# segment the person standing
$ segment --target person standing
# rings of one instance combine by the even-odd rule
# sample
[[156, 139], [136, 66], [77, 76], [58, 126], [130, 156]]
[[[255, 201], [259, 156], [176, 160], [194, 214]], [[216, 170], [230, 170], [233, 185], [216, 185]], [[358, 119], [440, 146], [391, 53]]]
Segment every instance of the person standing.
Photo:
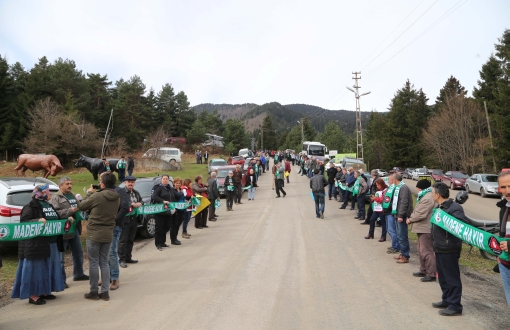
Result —
[[235, 185], [233, 177], [233, 171], [229, 171], [224, 183], [224, 192], [226, 196], [226, 203], [227, 211], [232, 211], [233, 209], [233, 204], [235, 192]]
[[[349, 170], [347, 175], [345, 184], [347, 189], [345, 190], [344, 195], [344, 200], [343, 205], [339, 208], [344, 210], [347, 206], [349, 201], [349, 199], [352, 195], [353, 201], [353, 203], [355, 198], [352, 192], [352, 189], [356, 180], [354, 176], [354, 172], [352, 168], [352, 166]], [[353, 208], [352, 206], [350, 210], [354, 210], [354, 206]]]
[[[497, 205], [499, 205], [501, 209], [500, 214], [500, 231], [499, 236], [509, 238], [510, 236], [510, 221], [508, 220], [510, 203], [510, 171], [504, 171], [498, 175], [498, 185], [504, 197]], [[508, 261], [498, 258], [498, 265], [499, 271], [502, 281], [507, 303], [510, 307], [510, 261]], [[501, 249], [506, 252], [509, 252], [508, 240], [500, 243]]]
[[382, 232], [379, 242], [383, 242], [387, 240], [386, 239], [387, 230], [384, 211], [382, 205], [383, 199], [387, 189], [387, 185], [382, 179], [378, 178], [373, 184], [376, 188], [376, 192], [370, 196], [373, 209], [373, 212], [369, 220], [370, 225], [369, 234], [364, 239], [373, 239], [374, 237], [375, 224], [378, 218], [379, 218], [381, 222]]
[[[203, 198], [208, 199], [207, 190], [209, 189], [202, 182], [202, 177], [203, 176], [199, 175], [195, 177], [195, 182], [192, 187], [193, 187], [193, 191], [194, 193], [202, 196]], [[198, 229], [208, 228], [207, 223], [208, 212], [208, 208], [203, 208], [200, 212], [195, 214], [195, 227]]]
[[[52, 300], [57, 298], [51, 292], [59, 292], [64, 290], [64, 280], [62, 274], [59, 252], [56, 241], [56, 236], [50, 237], [40, 236], [34, 238], [18, 241], [18, 258], [19, 260], [14, 284], [12, 289], [11, 298], [28, 299], [30, 304], [41, 305], [46, 304], [46, 300]], [[59, 219], [56, 212], [48, 201], [51, 196], [48, 184], [40, 184], [35, 187], [32, 193], [30, 202], [22, 208], [20, 219], [20, 223], [29, 222], [41, 222], [45, 225], [50, 221]]]
[[240, 165], [236, 165], [236, 169], [233, 172], [233, 177], [235, 185], [235, 204], [243, 204], [241, 201], [243, 192], [242, 181], [242, 176], [243, 174], [241, 170]]
[[125, 178], [125, 173], [127, 165], [127, 163], [124, 156], [121, 156], [121, 158], [117, 163], [117, 168], [118, 172], [119, 182], [124, 182]]
[[[114, 174], [110, 172], [106, 172], [100, 176], [100, 189], [95, 191], [92, 185], [90, 187], [84, 200], [78, 206], [81, 211], [90, 211], [87, 227], [87, 248], [89, 263], [90, 285], [90, 292], [84, 295], [85, 299], [95, 300], [102, 299], [108, 302], [109, 298], [110, 273], [108, 256], [113, 236], [113, 232], [115, 225], [115, 220], [120, 204], [120, 196], [114, 189], [116, 178]], [[98, 286], [100, 268], [102, 283], [100, 293]]]
[[[192, 181], [189, 179], [185, 179], [183, 184], [181, 188], [183, 193], [183, 197], [181, 201], [182, 202], [187, 202], [191, 200], [193, 196]], [[191, 235], [187, 232], [187, 228], [190, 220], [193, 207], [191, 204], [185, 211], [183, 215], [183, 220], [182, 227], [183, 225], [182, 236], [183, 238], [190, 239]]]
[[[139, 261], [132, 258], [132, 252], [134, 244], [134, 239], [136, 235], [138, 227], [136, 215], [125, 215], [122, 219], [122, 229], [118, 243], [118, 258], [120, 263], [120, 267], [126, 268], [128, 263], [133, 264]], [[136, 183], [136, 178], [132, 176], [127, 176], [125, 182], [125, 188], [120, 188], [123, 190], [121, 196], [121, 203], [122, 205], [123, 194], [126, 196], [128, 209], [133, 210], [142, 206], [142, 198], [139, 192], [134, 189]]]
[[411, 214], [413, 210], [413, 204], [411, 191], [404, 181], [401, 173], [394, 173], [393, 175], [396, 187], [395, 186], [392, 208], [392, 213], [397, 219], [397, 233], [401, 250], [401, 254], [395, 257], [396, 261], [401, 264], [409, 262], [410, 252], [410, 246], [408, 236], [408, 230], [407, 219]]
[[325, 203], [325, 188], [328, 184], [328, 183], [322, 174], [321, 175], [319, 169], [314, 169], [314, 176], [310, 180], [310, 186], [314, 199], [315, 204], [316, 216], [318, 218], [324, 219]]
[[[164, 247], [170, 247], [166, 243], [166, 233], [170, 225], [171, 217], [175, 211], [169, 209], [167, 212], [155, 214], [155, 245], [158, 250], [162, 251]], [[154, 189], [151, 196], [152, 203], [159, 204], [169, 204], [176, 201], [173, 199], [174, 195], [171, 190], [172, 188], [170, 184], [170, 176], [165, 174], [161, 178], [161, 183], [157, 186]]]
[[208, 163], [209, 155], [207, 149], [204, 153], [204, 157], [205, 163], [206, 164]]
[[394, 195], [394, 191], [396, 186], [393, 174], [388, 177], [388, 182], [389, 186], [385, 193], [382, 205], [384, 212], [386, 221], [387, 231], [392, 241], [392, 245], [388, 249], [387, 254], [400, 254], [401, 249], [400, 244], [398, 239], [397, 230], [396, 218], [392, 213], [392, 207]]
[[[181, 243], [178, 239], [178, 232], [181, 224], [183, 220], [183, 213], [176, 209], [173, 209], [173, 213], [171, 215], [169, 223], [170, 239], [172, 245], [181, 245]], [[171, 185], [170, 192], [173, 196], [171, 197], [173, 201], [177, 202], [177, 201], [181, 200], [184, 196], [182, 189], [181, 190], [182, 184], [182, 179], [178, 178], [177, 182], [170, 177], [171, 182], [173, 182], [173, 185]]]
[[287, 183], [289, 183], [289, 179], [291, 170], [291, 168], [289, 160], [287, 160], [285, 161], [285, 165], [284, 169], [286, 173], [285, 174]]
[[407, 220], [407, 224], [412, 226], [411, 231], [417, 234], [418, 238], [417, 246], [420, 264], [420, 268], [418, 272], [413, 273], [413, 276], [420, 277], [422, 282], [429, 282], [436, 281], [436, 262], [432, 243], [430, 217], [435, 206], [436, 207], [431, 191], [431, 184], [429, 180], [424, 179], [418, 181], [416, 187], [418, 190], [417, 203], [411, 215]]
[[[83, 265], [83, 251], [80, 238], [81, 232], [81, 222], [77, 220], [75, 234], [63, 234], [63, 248], [64, 252], [61, 253], [62, 272], [64, 280], [64, 286], [67, 288], [65, 268], [65, 252], [69, 246], [72, 254], [73, 266], [73, 281], [82, 281], [89, 280], [89, 276], [84, 274]], [[70, 217], [75, 217], [75, 214], [78, 210], [78, 201], [76, 197], [72, 192], [72, 181], [70, 177], [65, 176], [60, 178], [58, 182], [59, 190], [57, 193], [51, 195], [50, 203], [59, 216], [59, 219], [66, 219]]]
[[134, 169], [135, 165], [132, 156], [128, 156], [128, 160], [127, 165], [128, 176], [132, 176]]
[[215, 215], [215, 202], [220, 199], [216, 176], [217, 178], [217, 173], [215, 172], [211, 172], [211, 177], [208, 181], [208, 189], [207, 193], [210, 204], [209, 205], [209, 221], [215, 221], [218, 219]]
[[[370, 194], [372, 196], [376, 194], [377, 188], [374, 183], [379, 179], [378, 171], [375, 169], [374, 168], [371, 172], [371, 184], [369, 184]], [[367, 212], [366, 224], [369, 224], [372, 216], [373, 210], [373, 203], [370, 203]]]
[[255, 196], [255, 192], [257, 185], [257, 177], [254, 170], [252, 168], [249, 172], [249, 173], [246, 178], [246, 182], [245, 186], [248, 187], [248, 201], [253, 200], [254, 200]]
[[[365, 205], [366, 193], [368, 190], [368, 185], [366, 181], [362, 176], [359, 170], [354, 172], [355, 174], [356, 182], [353, 188], [353, 199], [355, 194], [356, 194], [356, 200], [358, 204], [358, 208], [357, 215], [356, 219], [364, 221], [365, 219]], [[358, 188], [356, 192], [354, 190], [358, 185]]]
[[329, 200], [331, 200], [333, 195], [334, 195], [335, 200], [337, 199], [336, 192], [334, 194], [335, 184], [335, 178], [338, 172], [336, 168], [335, 167], [334, 163], [330, 162], [329, 167], [326, 172], [328, 177], [328, 194]]
[[[431, 224], [431, 228], [432, 242], [436, 258], [436, 264], [439, 282], [442, 292], [442, 299], [440, 302], [432, 303], [432, 307], [441, 309], [438, 313], [443, 316], [453, 316], [462, 314], [463, 308], [461, 303], [462, 289], [462, 285], [460, 273], [459, 260], [462, 247], [462, 240], [449, 233], [437, 225]], [[439, 204], [439, 208], [448, 214], [463, 222], [467, 222], [462, 206], [449, 198], [449, 188], [444, 182], [438, 182], [433, 185], [432, 194], [435, 203]]]
[[284, 168], [282, 164], [280, 163], [276, 163], [275, 166], [275, 182], [277, 198], [281, 197], [280, 192], [283, 194], [283, 197], [286, 197], [286, 193], [283, 189], [284, 183]]
[[343, 203], [345, 194], [345, 190], [340, 187], [341, 186], [345, 187], [347, 176], [347, 170], [344, 168], [338, 167], [337, 171], [338, 171], [335, 177], [335, 179], [339, 186], [336, 191], [335, 194], [335, 200], [338, 193], [338, 202], [342, 202]]

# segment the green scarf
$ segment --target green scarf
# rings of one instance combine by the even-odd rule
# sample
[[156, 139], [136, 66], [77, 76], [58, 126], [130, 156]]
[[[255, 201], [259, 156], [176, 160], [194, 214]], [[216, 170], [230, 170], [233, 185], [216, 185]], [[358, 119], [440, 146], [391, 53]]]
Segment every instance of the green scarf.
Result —
[[396, 186], [394, 185], [396, 184], [392, 184], [387, 190], [384, 196], [383, 202], [382, 204], [384, 209], [388, 209], [390, 206], [394, 191]]
[[392, 212], [390, 212], [394, 215], [397, 214], [397, 209], [399, 193], [401, 187], [405, 184], [404, 181], [401, 181], [397, 187], [396, 185], [395, 194], [393, 199], [392, 208]]
[[416, 202], [418, 203], [423, 196], [432, 191], [432, 188], [430, 187], [425, 189], [424, 189], [419, 192], [417, 198]]

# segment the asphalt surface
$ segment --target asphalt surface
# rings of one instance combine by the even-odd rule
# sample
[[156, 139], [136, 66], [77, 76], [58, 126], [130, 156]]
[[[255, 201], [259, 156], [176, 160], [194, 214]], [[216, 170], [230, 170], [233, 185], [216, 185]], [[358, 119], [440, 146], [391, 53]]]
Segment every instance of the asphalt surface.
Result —
[[[464, 315], [460, 317], [442, 317], [430, 304], [441, 300], [441, 291], [437, 283], [422, 283], [410, 273], [418, 270], [416, 257], [412, 255], [410, 264], [399, 265], [386, 252], [389, 242], [380, 243], [376, 240], [364, 240], [368, 227], [360, 225], [353, 211], [338, 209], [339, 203], [327, 200], [324, 220], [316, 218], [307, 178], [297, 176], [294, 166], [290, 184], [285, 184], [286, 198], [275, 198], [269, 174], [262, 175], [255, 201], [248, 201], [245, 192], [242, 205], [234, 205], [234, 212], [226, 212], [223, 199], [219, 220], [209, 224], [210, 228], [198, 230], [190, 223], [191, 240], [181, 239], [182, 245], [157, 251], [152, 241], [133, 255], [141, 262], [121, 270], [120, 289], [110, 292], [110, 301], [89, 301], [82, 297], [88, 290], [88, 283], [68, 281], [71, 287], [43, 306], [30, 305], [27, 300], [16, 302], [0, 309], [0, 329], [279, 329], [488, 329], [507, 328], [510, 323], [503, 293], [497, 289], [498, 277], [479, 280], [464, 277]], [[489, 286], [497, 292], [489, 297], [483, 294]], [[380, 235], [380, 228], [376, 228], [376, 235]]]

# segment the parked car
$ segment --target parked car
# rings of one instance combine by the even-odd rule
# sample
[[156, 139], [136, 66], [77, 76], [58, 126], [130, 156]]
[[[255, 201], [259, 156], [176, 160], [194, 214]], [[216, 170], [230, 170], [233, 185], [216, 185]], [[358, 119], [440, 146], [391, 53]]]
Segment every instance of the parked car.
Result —
[[464, 188], [466, 180], [469, 176], [466, 174], [459, 171], [447, 171], [443, 177], [442, 180], [446, 185], [449, 185], [450, 189]]
[[[217, 182], [218, 182], [218, 188], [220, 196], [225, 196], [224, 189], [225, 178], [228, 176], [228, 172], [230, 171], [234, 171], [236, 168], [236, 166], [230, 165], [226, 166], [223, 166], [218, 168]], [[244, 172], [242, 176], [242, 186], [244, 187], [246, 183], [246, 173]]]
[[404, 170], [403, 170], [399, 167], [395, 167], [389, 171], [389, 174], [399, 173], [404, 174]]
[[418, 168], [414, 169], [411, 176], [412, 180], [416, 180], [417, 181], [419, 180], [419, 176], [427, 175], [426, 168]]
[[465, 188], [468, 193], [480, 193], [481, 197], [486, 198], [484, 197], [491, 196], [498, 196], [502, 195], [498, 191], [498, 175], [494, 174], [485, 174], [474, 174], [465, 181]]
[[403, 173], [403, 177], [407, 179], [412, 179], [412, 175], [413, 169], [411, 168], [406, 168]]
[[376, 169], [378, 172], [378, 176], [380, 177], [384, 177], [389, 175], [390, 174], [386, 171], [382, 169]]
[[239, 156], [241, 156], [246, 159], [248, 157], [252, 157], [253, 155], [253, 154], [249, 149], [245, 148], [246, 149], [240, 149], [238, 155]]
[[227, 161], [226, 161], [223, 159], [213, 159], [209, 161], [208, 166], [208, 173], [212, 173], [210, 172], [212, 171], [219, 168], [219, 167], [228, 165]]
[[233, 156], [228, 159], [228, 165], [239, 165], [244, 166], [245, 162], [245, 160], [243, 156]]
[[[0, 178], [0, 224], [6, 224], [19, 223], [22, 208], [30, 202], [32, 193], [35, 185], [40, 184], [49, 184], [50, 193], [55, 193], [59, 190], [58, 186], [50, 180], [39, 177], [34, 178], [22, 177], [9, 177], [7, 178]], [[11, 242], [0, 242], [0, 244], [11, 245], [17, 245], [17, 241]]]
[[181, 162], [181, 156], [182, 154], [179, 148], [161, 147], [163, 148], [152, 148], [145, 152], [142, 157], [145, 158], [158, 158], [166, 162], [168, 162], [172, 164], [179, 163]]
[[[138, 191], [141, 195], [143, 204], [150, 204], [151, 195], [153, 187], [161, 183], [161, 177], [157, 177], [137, 178], [134, 189]], [[137, 222], [138, 231], [143, 237], [148, 238], [153, 238], [155, 235], [155, 219], [154, 215], [142, 215], [138, 217]], [[122, 188], [126, 187], [124, 182], [118, 186]]]
[[442, 170], [438, 169], [428, 169], [427, 172], [432, 178], [435, 181], [433, 182], [438, 182], [442, 181], [443, 175], [444, 177], [444, 173]]

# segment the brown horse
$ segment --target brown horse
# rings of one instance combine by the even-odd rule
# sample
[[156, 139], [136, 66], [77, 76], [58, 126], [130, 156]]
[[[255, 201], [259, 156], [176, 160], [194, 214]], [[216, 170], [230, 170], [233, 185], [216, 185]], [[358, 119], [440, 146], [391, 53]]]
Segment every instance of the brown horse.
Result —
[[27, 169], [29, 169], [35, 172], [36, 171], [45, 170], [44, 178], [47, 178], [49, 175], [56, 176], [63, 168], [58, 158], [54, 155], [41, 155], [25, 154], [21, 154], [17, 160], [17, 165], [14, 169], [17, 177], [19, 177], [18, 169], [19, 171], [21, 168], [21, 173], [24, 178], [26, 175], [25, 173]]

